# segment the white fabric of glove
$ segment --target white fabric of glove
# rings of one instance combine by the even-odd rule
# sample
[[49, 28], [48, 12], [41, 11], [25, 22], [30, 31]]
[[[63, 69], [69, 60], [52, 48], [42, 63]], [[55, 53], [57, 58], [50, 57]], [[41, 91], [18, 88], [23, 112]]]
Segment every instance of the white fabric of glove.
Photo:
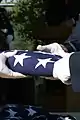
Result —
[[54, 63], [53, 76], [56, 80], [57, 79], [61, 80], [64, 84], [69, 85], [71, 84], [70, 75], [69, 62], [69, 60], [70, 56], [74, 53], [68, 53], [67, 55]]
[[17, 52], [17, 50], [9, 52], [4, 52], [0, 53], [0, 77], [3, 78], [14, 78], [12, 79], [18, 78], [22, 78], [26, 77], [26, 76], [20, 73], [16, 72], [15, 72], [11, 70], [7, 67], [6, 62], [7, 58], [8, 58], [16, 54]]
[[37, 46], [37, 50], [43, 51], [47, 51], [53, 54], [61, 56], [62, 58], [54, 63], [53, 73], [53, 77], [56, 79], [60, 79], [64, 84], [70, 85], [71, 83], [70, 79], [69, 81], [70, 77], [70, 73], [69, 64], [69, 60], [70, 56], [74, 53], [68, 53], [63, 50], [61, 46], [57, 43], [53, 43], [51, 44], [42, 46], [40, 45]]
[[37, 48], [37, 50], [42, 51], [49, 52], [56, 55], [60, 55], [62, 57], [66, 56], [68, 53], [63, 50], [61, 46], [57, 43], [52, 43], [52, 44], [41, 46], [43, 45], [38, 45]]

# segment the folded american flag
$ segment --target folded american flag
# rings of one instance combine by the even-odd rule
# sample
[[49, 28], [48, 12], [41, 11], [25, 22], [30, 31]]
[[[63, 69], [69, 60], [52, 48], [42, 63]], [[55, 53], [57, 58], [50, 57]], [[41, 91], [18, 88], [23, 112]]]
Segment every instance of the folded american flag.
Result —
[[10, 104], [0, 107], [0, 120], [78, 120], [76, 118], [70, 115], [63, 115], [52, 113], [43, 109], [44, 108], [34, 106], [26, 105], [27, 106], [21, 105]]
[[59, 56], [49, 53], [37, 51], [30, 51], [22, 50], [20, 51], [21, 50], [17, 51], [17, 54], [9, 58], [8, 57], [7, 63], [8, 67], [14, 71], [17, 72], [21, 73], [25, 75], [29, 75], [42, 76], [52, 76], [53, 74], [54, 63], [62, 57], [60, 56]]

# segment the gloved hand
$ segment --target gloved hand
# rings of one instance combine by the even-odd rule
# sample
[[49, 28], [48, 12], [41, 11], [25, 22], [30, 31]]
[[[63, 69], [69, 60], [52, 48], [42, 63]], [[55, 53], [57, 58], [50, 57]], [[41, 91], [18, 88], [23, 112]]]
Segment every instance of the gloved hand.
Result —
[[53, 54], [58, 55], [62, 57], [66, 56], [68, 53], [64, 51], [60, 44], [56, 43], [52, 43], [52, 44], [41, 46], [43, 45], [39, 45], [37, 46], [37, 50], [47, 52], [49, 52]]
[[44, 51], [46, 52], [47, 51], [51, 53], [52, 54], [58, 55], [62, 57], [62, 58], [54, 63], [53, 73], [53, 77], [56, 79], [58, 79], [62, 81], [64, 83], [68, 85], [72, 83], [71, 82], [70, 79], [69, 81], [70, 77], [69, 62], [69, 60], [70, 56], [74, 53], [68, 53], [63, 50], [61, 46], [57, 43], [53, 43], [48, 45], [43, 46], [39, 45], [37, 46], [37, 50]]
[[69, 85], [71, 84], [70, 75], [69, 61], [70, 57], [73, 53], [68, 53], [68, 54], [59, 60], [54, 63], [53, 73], [53, 77], [56, 79], [57, 79], [61, 80], [64, 84]]
[[22, 78], [26, 77], [26, 76], [20, 73], [16, 72], [15, 72], [11, 70], [7, 67], [6, 62], [7, 58], [8, 58], [16, 54], [17, 52], [17, 50], [10, 52], [4, 52], [0, 53], [0, 77], [3, 78], [14, 78], [12, 79], [18, 78]]

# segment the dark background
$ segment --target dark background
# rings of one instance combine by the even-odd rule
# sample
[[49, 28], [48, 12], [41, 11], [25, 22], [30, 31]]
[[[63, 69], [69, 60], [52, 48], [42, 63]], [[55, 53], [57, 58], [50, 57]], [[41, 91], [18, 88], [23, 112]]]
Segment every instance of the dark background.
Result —
[[66, 16], [69, 20], [70, 19], [73, 17], [77, 17], [77, 16], [80, 11], [80, 2], [79, 4], [80, 1], [78, 0], [47, 0], [47, 5], [46, 9], [47, 7], [46, 11], [47, 9], [46, 16], [46, 20], [47, 20], [49, 25], [58, 25], [59, 24], [66, 19]]

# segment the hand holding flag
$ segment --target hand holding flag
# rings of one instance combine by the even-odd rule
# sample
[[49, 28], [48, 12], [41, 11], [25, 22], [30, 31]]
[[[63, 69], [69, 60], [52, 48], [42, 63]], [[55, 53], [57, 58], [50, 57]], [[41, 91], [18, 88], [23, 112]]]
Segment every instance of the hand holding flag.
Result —
[[19, 78], [26, 77], [20, 73], [12, 71], [11, 68], [10, 70], [6, 64], [6, 60], [10, 57], [16, 54], [17, 52], [17, 50], [15, 50], [11, 52], [4, 52], [0, 53], [0, 77], [5, 78]]

